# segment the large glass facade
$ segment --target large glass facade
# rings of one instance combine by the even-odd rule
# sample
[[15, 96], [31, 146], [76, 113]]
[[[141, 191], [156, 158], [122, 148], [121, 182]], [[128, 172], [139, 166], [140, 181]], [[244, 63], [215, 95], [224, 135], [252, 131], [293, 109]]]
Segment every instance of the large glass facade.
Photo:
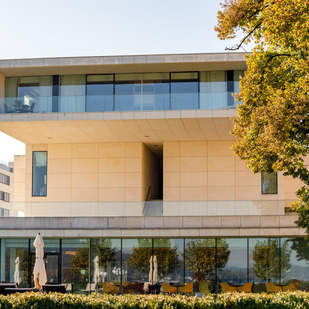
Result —
[[26, 113], [37, 112], [41, 113], [52, 112], [89, 112], [122, 111], [174, 110], [199, 109], [216, 109], [235, 108], [235, 101], [231, 94], [239, 90], [239, 81], [244, 71], [214, 71], [196, 72], [160, 72], [138, 73], [110, 74], [78, 75], [59, 75], [36, 77], [6, 77], [6, 97], [0, 101], [0, 113]]
[[[45, 253], [44, 258], [46, 267], [48, 283], [62, 283], [67, 285], [69, 291], [73, 291], [77, 293], [88, 293], [96, 290], [101, 291], [103, 282], [111, 282], [123, 288], [123, 292], [130, 291], [143, 292], [145, 287], [151, 284], [192, 282], [196, 283], [211, 282], [208, 288], [213, 291], [218, 291], [220, 283], [225, 282], [236, 285], [251, 282], [258, 287], [268, 282], [274, 282], [278, 284], [287, 284], [297, 281], [299, 289], [305, 290], [309, 289], [309, 242], [304, 238], [298, 238], [201, 238], [189, 239], [151, 238], [117, 239], [100, 238], [94, 239], [55, 239], [45, 238]], [[34, 239], [0, 239], [0, 277], [2, 282], [18, 282], [21, 287], [34, 286], [32, 273], [35, 256]], [[195, 284], [196, 292], [199, 285]]]

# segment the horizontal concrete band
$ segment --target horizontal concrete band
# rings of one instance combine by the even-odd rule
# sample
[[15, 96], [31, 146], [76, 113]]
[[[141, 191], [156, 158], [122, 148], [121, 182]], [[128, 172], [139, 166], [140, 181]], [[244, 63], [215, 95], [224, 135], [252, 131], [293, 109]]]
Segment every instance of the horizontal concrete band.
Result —
[[119, 230], [132, 230], [136, 229], [145, 231], [151, 229], [162, 229], [166, 230], [173, 229], [199, 229], [203, 230], [222, 229], [263, 229], [267, 228], [276, 229], [293, 229], [298, 228], [294, 221], [298, 220], [296, 215], [258, 216], [202, 216], [188, 217], [184, 216], [166, 217], [56, 217], [4, 217], [0, 218], [0, 230], [17, 230], [24, 229], [35, 230], [39, 229], [50, 230], [70, 230], [74, 229], [89, 230], [111, 230], [115, 229]]
[[210, 62], [245, 61], [245, 53], [204, 53], [199, 54], [168, 54], [146, 55], [135, 55], [113, 56], [103, 56], [81, 57], [66, 57], [44, 58], [20, 59], [0, 60], [0, 68], [14, 68], [33, 67], [56, 66], [54, 67], [69, 66], [112, 65], [136, 64], [167, 63], [187, 63]]
[[245, 238], [250, 237], [296, 237], [305, 236], [304, 229], [294, 228], [245, 228], [241, 229], [237, 228], [207, 229], [92, 229], [94, 230], [86, 229], [48, 229], [41, 228], [37, 229], [0, 230], [0, 238], [34, 238], [39, 231], [43, 237], [54, 238], [136, 238], [197, 238], [201, 237], [206, 238], [229, 237], [241, 237]]

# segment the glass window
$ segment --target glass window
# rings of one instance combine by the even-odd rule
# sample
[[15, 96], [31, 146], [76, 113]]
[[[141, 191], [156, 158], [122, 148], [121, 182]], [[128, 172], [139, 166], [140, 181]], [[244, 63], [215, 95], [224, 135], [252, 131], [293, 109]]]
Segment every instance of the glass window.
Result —
[[10, 202], [10, 194], [6, 192], [0, 191], [0, 199], [1, 201]]
[[113, 96], [114, 90], [114, 86], [113, 82], [114, 78], [113, 75], [87, 75], [87, 94], [86, 111], [90, 112], [105, 111], [113, 111], [114, 100]]
[[142, 78], [141, 74], [115, 74], [115, 111], [122, 111], [141, 110], [142, 106], [141, 85], [141, 78]]
[[89, 261], [90, 241], [87, 239], [62, 239], [62, 283], [70, 285], [68, 289], [76, 293], [81, 293], [81, 291], [86, 289], [89, 281], [91, 281], [89, 270]]
[[0, 183], [7, 184], [5, 185], [10, 185], [10, 176], [0, 173]]
[[263, 172], [261, 174], [261, 178], [262, 194], [276, 194], [278, 193], [277, 186], [277, 173], [275, 172], [271, 173]]
[[5, 103], [7, 112], [19, 112], [23, 113], [28, 112], [52, 112], [52, 76], [37, 76], [35, 77], [22, 77], [6, 78], [6, 83], [5, 90], [6, 98]]
[[211, 71], [207, 72], [200, 72], [200, 109], [223, 109], [227, 107], [227, 92], [226, 75], [226, 71]]
[[280, 253], [279, 238], [262, 238], [258, 239], [252, 238], [249, 241], [249, 281], [258, 282], [280, 282]]
[[247, 239], [243, 238], [239, 238], [235, 239], [231, 238], [227, 238], [223, 239], [217, 239], [217, 249], [218, 271], [218, 278], [220, 282], [227, 282], [233, 284], [243, 284], [248, 281], [247, 278]]
[[203, 292], [203, 281], [211, 281], [215, 282], [216, 255], [216, 239], [186, 239], [185, 242], [185, 281], [188, 282], [193, 282], [193, 281], [198, 283], [197, 287], [199, 292]]
[[184, 262], [183, 258], [184, 254], [184, 239], [168, 239], [162, 238], [160, 239], [154, 239], [153, 255], [156, 256], [158, 265], [158, 280], [161, 282], [177, 282], [184, 283]]
[[35, 151], [37, 152], [33, 152], [33, 157], [32, 176], [32, 196], [47, 196], [47, 152], [45, 151]]
[[150, 263], [150, 259], [152, 255], [152, 239], [123, 239], [122, 244], [122, 271], [124, 274], [122, 281], [123, 283], [128, 282], [135, 282], [139, 281], [144, 282], [149, 282]]
[[171, 109], [174, 110], [195, 109], [199, 109], [199, 99], [198, 90], [199, 92], [198, 72], [188, 72], [184, 73], [171, 73]]
[[295, 283], [298, 285], [298, 289], [308, 291], [309, 283], [309, 245], [309, 240], [305, 238], [281, 238], [281, 277], [284, 284]]
[[144, 73], [142, 76], [143, 83], [142, 88], [142, 100], [141, 105], [142, 103], [141, 110], [169, 110], [169, 73]]
[[60, 77], [60, 112], [85, 112], [86, 77], [85, 75], [65, 75]]
[[[1, 259], [0, 263], [1, 267], [1, 282], [15, 282], [17, 278], [17, 282], [19, 287], [27, 287], [28, 281], [28, 271], [29, 265], [28, 266], [29, 257], [28, 250], [29, 244], [28, 239], [1, 239], [1, 249], [0, 251], [1, 255]], [[14, 274], [16, 275], [16, 279], [14, 279]]]
[[[121, 266], [121, 239], [91, 239], [91, 280], [93, 283], [100, 282], [120, 282]], [[122, 274], [122, 279], [126, 282], [126, 270], [124, 266]]]
[[[239, 93], [240, 89], [240, 81], [241, 79], [244, 75], [244, 71], [234, 71], [234, 93]], [[235, 101], [235, 100], [234, 98], [234, 102], [238, 105], [239, 105], [243, 103], [240, 101]]]

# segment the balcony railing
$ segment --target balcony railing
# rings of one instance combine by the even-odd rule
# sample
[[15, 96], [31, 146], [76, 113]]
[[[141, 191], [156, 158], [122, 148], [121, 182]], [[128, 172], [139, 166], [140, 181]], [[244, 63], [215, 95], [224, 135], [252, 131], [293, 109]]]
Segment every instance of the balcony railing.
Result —
[[99, 216], [112, 217], [135, 216], [139, 217], [152, 216], [229, 216], [252, 215], [285, 215], [285, 207], [289, 207], [292, 201], [288, 200], [246, 200], [244, 201], [163, 201], [119, 202], [27, 202], [23, 203], [17, 202], [10, 203], [10, 217], [20, 216], [33, 217], [86, 217]]
[[194, 92], [190, 93], [178, 93], [148, 94], [116, 95], [103, 95], [97, 96], [91, 95], [81, 96], [77, 95], [71, 96], [43, 96], [31, 97], [29, 96], [0, 98], [0, 114], [9, 113], [17, 114], [24, 113], [63, 113], [86, 112], [99, 112], [122, 111], [150, 111], [154, 110], [158, 111], [167, 110], [186, 110], [229, 109], [235, 109], [237, 104], [241, 104], [241, 102], [235, 102], [231, 92], [209, 93], [199, 93]]

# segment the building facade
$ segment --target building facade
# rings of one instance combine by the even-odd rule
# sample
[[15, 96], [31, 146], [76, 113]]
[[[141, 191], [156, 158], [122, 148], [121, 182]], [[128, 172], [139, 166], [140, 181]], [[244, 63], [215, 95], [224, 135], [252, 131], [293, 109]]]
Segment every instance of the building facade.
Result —
[[236, 116], [236, 105], [232, 93], [238, 91], [240, 79], [246, 67], [243, 53], [123, 56], [10, 60], [0, 60], [0, 130], [26, 144], [26, 155], [15, 157], [14, 168], [14, 201], [11, 205], [12, 213], [23, 217], [0, 218], [1, 257], [0, 262], [1, 281], [12, 281], [16, 256], [21, 259], [22, 285], [32, 285], [31, 272], [34, 255], [33, 239], [38, 231], [45, 238], [48, 282], [73, 283], [77, 292], [93, 282], [94, 258], [99, 256], [101, 281], [126, 282], [149, 282], [150, 257], [156, 255], [158, 259], [158, 282], [180, 281], [187, 282], [199, 278], [213, 282], [213, 286], [222, 281], [234, 283], [299, 280], [305, 289], [308, 270], [306, 255], [308, 249], [303, 230], [295, 226], [296, 215], [287, 211], [295, 197], [294, 193], [300, 183], [281, 174], [254, 174], [232, 153], [231, 146], [233, 142], [231, 117]]
[[10, 204], [8, 204], [12, 201], [13, 193], [13, 168], [8, 165], [1, 163], [0, 164], [0, 217], [7, 217], [14, 214], [10, 213]]

